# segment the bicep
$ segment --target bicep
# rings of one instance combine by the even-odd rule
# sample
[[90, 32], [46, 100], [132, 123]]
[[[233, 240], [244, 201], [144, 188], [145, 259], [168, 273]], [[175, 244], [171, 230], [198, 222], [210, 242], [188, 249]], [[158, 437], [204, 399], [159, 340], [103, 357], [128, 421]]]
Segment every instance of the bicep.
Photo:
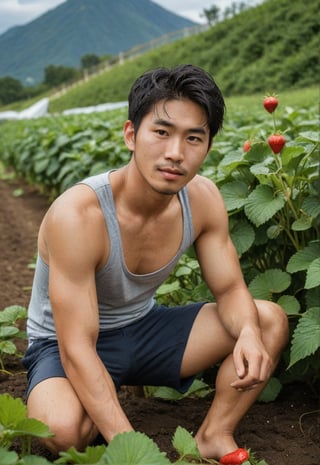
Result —
[[95, 283], [95, 271], [99, 255], [98, 241], [96, 237], [92, 237], [92, 228], [89, 222], [76, 215], [70, 219], [58, 212], [47, 220], [45, 231], [47, 253], [49, 264], [49, 293], [58, 339], [60, 343], [86, 340], [93, 344], [98, 334], [98, 310]]

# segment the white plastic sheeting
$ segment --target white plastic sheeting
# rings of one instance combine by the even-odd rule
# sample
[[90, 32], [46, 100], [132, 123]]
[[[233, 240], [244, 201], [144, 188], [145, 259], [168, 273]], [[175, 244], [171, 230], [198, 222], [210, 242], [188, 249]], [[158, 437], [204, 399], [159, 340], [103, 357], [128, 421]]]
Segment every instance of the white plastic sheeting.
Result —
[[[43, 98], [28, 108], [20, 112], [12, 111], [0, 112], [0, 120], [26, 119], [30, 119], [45, 116], [51, 116], [48, 112], [49, 102], [49, 98]], [[100, 104], [95, 106], [84, 107], [69, 109], [62, 112], [63, 115], [78, 114], [87, 114], [97, 112], [101, 112], [125, 107], [129, 104], [126, 101], [122, 102], [117, 102]]]
[[26, 119], [38, 118], [47, 114], [49, 103], [49, 98], [43, 98], [28, 108], [20, 112], [12, 111], [0, 112], [0, 120]]

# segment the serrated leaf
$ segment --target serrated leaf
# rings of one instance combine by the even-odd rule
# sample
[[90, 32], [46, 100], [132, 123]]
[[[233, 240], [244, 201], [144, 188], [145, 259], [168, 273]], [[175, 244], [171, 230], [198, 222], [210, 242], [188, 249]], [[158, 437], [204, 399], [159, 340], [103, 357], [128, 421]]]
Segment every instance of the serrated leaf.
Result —
[[51, 437], [54, 435], [50, 431], [48, 426], [40, 421], [36, 419], [30, 418], [24, 418], [16, 424], [15, 428], [17, 431], [19, 436], [20, 435], [29, 435], [35, 437], [39, 437], [44, 438]]
[[291, 278], [289, 274], [279, 269], [270, 269], [258, 275], [253, 279], [249, 285], [249, 289], [254, 298], [261, 299], [270, 300], [273, 294], [282, 292], [289, 287], [291, 282]]
[[302, 207], [302, 211], [303, 211], [314, 218], [316, 218], [320, 213], [320, 206], [319, 197], [313, 196], [309, 196], [303, 200]]
[[55, 461], [56, 464], [64, 464], [72, 462], [78, 464], [96, 464], [104, 456], [105, 452], [106, 454], [107, 446], [103, 444], [96, 446], [87, 446], [84, 452], [80, 452], [73, 447], [70, 448], [66, 451], [60, 452], [60, 458]]
[[315, 259], [319, 257], [320, 253], [320, 242], [313, 242], [303, 249], [295, 253], [289, 260], [286, 269], [288, 272], [292, 273], [300, 271], [307, 270], [311, 262]]
[[157, 465], [170, 465], [170, 462], [164, 453], [160, 451], [158, 447], [149, 437], [142, 433], [138, 432], [125, 432], [127, 433], [122, 433], [115, 436], [110, 443], [105, 454], [106, 462], [109, 465]]
[[187, 457], [193, 459], [200, 460], [201, 458], [200, 453], [198, 449], [197, 444], [193, 436], [185, 429], [179, 426], [178, 426], [175, 432], [172, 443], [174, 447], [178, 452], [180, 457]]
[[317, 258], [310, 264], [307, 270], [307, 273], [305, 287], [306, 289], [310, 289], [316, 287], [320, 285], [320, 258]]
[[315, 307], [308, 310], [303, 314], [296, 327], [293, 334], [291, 347], [289, 368], [298, 361], [306, 357], [315, 353], [320, 346], [320, 307]]
[[2, 394], [0, 397], [0, 423], [6, 428], [11, 428], [15, 426], [18, 422], [23, 420], [27, 415], [27, 409], [23, 402], [21, 398], [14, 398], [7, 394]]
[[254, 242], [255, 238], [255, 233], [253, 228], [249, 222], [245, 220], [242, 220], [234, 222], [230, 222], [230, 235], [233, 243], [236, 249], [238, 256], [241, 257], [243, 253], [250, 249], [250, 248]]
[[266, 185], [258, 185], [254, 191], [250, 194], [247, 200], [245, 207], [245, 213], [249, 220], [253, 222], [257, 227], [265, 223], [271, 218], [284, 206], [285, 202], [285, 198], [281, 192], [275, 194], [272, 188]]
[[287, 315], [295, 315], [299, 313], [301, 307], [299, 302], [294, 296], [288, 295], [282, 295], [278, 300], [277, 302], [285, 311]]
[[221, 186], [220, 191], [223, 197], [227, 210], [227, 211], [231, 211], [240, 208], [245, 205], [247, 197], [249, 192], [248, 190], [248, 186], [244, 183], [240, 181], [236, 181], [228, 183]]
[[282, 388], [282, 384], [281, 383], [277, 378], [273, 377], [272, 377], [267, 384], [257, 399], [261, 402], [271, 402], [275, 400], [280, 392]]

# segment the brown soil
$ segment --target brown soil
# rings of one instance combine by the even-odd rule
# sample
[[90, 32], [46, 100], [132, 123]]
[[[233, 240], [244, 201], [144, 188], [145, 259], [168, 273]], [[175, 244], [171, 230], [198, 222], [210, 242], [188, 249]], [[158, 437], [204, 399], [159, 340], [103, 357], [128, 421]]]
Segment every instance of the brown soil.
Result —
[[[256, 452], [257, 457], [265, 459], [269, 465], [320, 465], [320, 430], [319, 399], [305, 384], [286, 385], [277, 400], [269, 404], [256, 403], [242, 421], [236, 433], [237, 440], [240, 445], [249, 447]], [[0, 267], [0, 309], [13, 304], [28, 306], [33, 276], [33, 270], [28, 267], [36, 251], [36, 238], [39, 225], [48, 205], [48, 201], [39, 195], [35, 189], [14, 181], [0, 181], [0, 236], [1, 244]], [[172, 438], [177, 426], [181, 426], [192, 432], [196, 431], [210, 404], [210, 396], [205, 399], [186, 399], [174, 403], [151, 398], [147, 399], [134, 396], [125, 388], [120, 394], [122, 405], [135, 428], [151, 437], [158, 445], [161, 450], [167, 452], [171, 460], [176, 459], [171, 443]], [[11, 369], [15, 374], [6, 378], [1, 375], [0, 382], [0, 393], [6, 392], [15, 397], [23, 397], [26, 383], [25, 373], [21, 373], [22, 367], [16, 358], [7, 362], [7, 368]], [[50, 460], [54, 459], [42, 449], [38, 443], [34, 442], [33, 453], [45, 456]], [[13, 191], [21, 186], [25, 192], [21, 197], [13, 197]]]

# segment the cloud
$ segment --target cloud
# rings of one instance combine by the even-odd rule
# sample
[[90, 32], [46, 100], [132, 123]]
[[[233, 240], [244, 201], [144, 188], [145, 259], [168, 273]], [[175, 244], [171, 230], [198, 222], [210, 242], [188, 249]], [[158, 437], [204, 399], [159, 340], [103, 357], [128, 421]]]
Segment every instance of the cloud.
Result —
[[44, 13], [49, 9], [56, 7], [59, 4], [66, 0], [1, 0], [0, 7], [0, 34], [11, 27], [17, 25], [25, 24], [30, 21], [34, 19]]

